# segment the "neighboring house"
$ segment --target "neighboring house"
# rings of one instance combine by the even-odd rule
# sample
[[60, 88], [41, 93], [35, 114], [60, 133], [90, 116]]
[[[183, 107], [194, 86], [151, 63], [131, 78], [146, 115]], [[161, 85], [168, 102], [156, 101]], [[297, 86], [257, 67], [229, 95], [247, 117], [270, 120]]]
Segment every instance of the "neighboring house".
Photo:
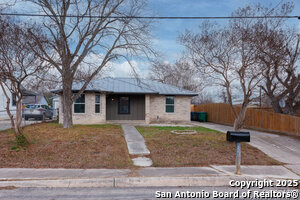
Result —
[[[26, 89], [22, 86], [23, 93], [22, 104], [41, 104], [48, 105], [48, 103], [45, 97], [42, 95], [26, 91]], [[7, 119], [9, 118], [6, 110], [6, 106], [7, 100], [1, 87], [0, 90], [0, 119]], [[16, 96], [13, 94], [4, 86], [6, 90], [7, 95], [10, 97], [10, 110], [13, 116], [16, 112]]]
[[59, 101], [60, 97], [59, 95], [55, 95], [55, 96], [48, 98], [52, 100], [52, 104], [53, 114], [54, 117], [57, 117], [59, 110]]
[[[196, 93], [158, 82], [144, 79], [126, 78], [101, 78], [103, 79], [94, 80], [89, 84], [84, 93], [74, 103], [72, 107], [73, 117], [73, 124], [93, 124], [110, 122], [123, 121], [151, 123], [186, 122], [190, 122], [190, 111], [191, 97], [198, 95]], [[63, 120], [62, 98], [60, 98], [59, 121], [61, 124]], [[78, 92], [83, 83], [74, 83], [72, 88], [73, 92]], [[62, 90], [56, 90], [55, 93], [62, 95]]]
[[[7, 119], [9, 118], [6, 110], [7, 99], [1, 87], [0, 88], [0, 119]], [[16, 109], [16, 96], [13, 94], [4, 86], [7, 94], [10, 98], [10, 106], [9, 108], [12, 114], [15, 115]]]
[[48, 105], [48, 102], [44, 95], [30, 92], [24, 92], [23, 96], [22, 103], [26, 105], [31, 104], [37, 104]]

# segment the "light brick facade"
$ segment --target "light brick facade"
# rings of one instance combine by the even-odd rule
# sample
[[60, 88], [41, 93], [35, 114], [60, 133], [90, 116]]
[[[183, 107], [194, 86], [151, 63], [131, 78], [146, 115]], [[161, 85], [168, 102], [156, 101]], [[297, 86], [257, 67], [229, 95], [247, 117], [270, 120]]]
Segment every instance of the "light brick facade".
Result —
[[[106, 123], [106, 96], [105, 94], [101, 94], [100, 99], [100, 113], [95, 113], [95, 93], [85, 93], [85, 113], [74, 113], [74, 105], [73, 103], [72, 109], [73, 117], [72, 115], [73, 120], [73, 124], [97, 124]], [[62, 105], [62, 96], [60, 96], [59, 119], [59, 123], [63, 122]]]
[[149, 107], [150, 113], [150, 120], [149, 118], [150, 123], [166, 123], [173, 122], [171, 123], [182, 122], [189, 122], [190, 120], [190, 111], [191, 97], [187, 96], [175, 96], [174, 101], [175, 99], [174, 106], [174, 113], [167, 113], [166, 110], [166, 100], [165, 96], [161, 95], [149, 95], [150, 97], [150, 109]]
[[[191, 96], [175, 96], [174, 101], [174, 113], [166, 113], [166, 99], [164, 95], [145, 95], [145, 119], [144, 123], [148, 124], [151, 123], [165, 123], [190, 122], [190, 112]], [[85, 113], [74, 113], [74, 105], [72, 106], [73, 118], [73, 124], [97, 124], [106, 123], [106, 94], [101, 94], [100, 107], [100, 113], [95, 113], [95, 93], [85, 93]], [[60, 96], [59, 117], [59, 123], [63, 123], [62, 102], [62, 96]]]

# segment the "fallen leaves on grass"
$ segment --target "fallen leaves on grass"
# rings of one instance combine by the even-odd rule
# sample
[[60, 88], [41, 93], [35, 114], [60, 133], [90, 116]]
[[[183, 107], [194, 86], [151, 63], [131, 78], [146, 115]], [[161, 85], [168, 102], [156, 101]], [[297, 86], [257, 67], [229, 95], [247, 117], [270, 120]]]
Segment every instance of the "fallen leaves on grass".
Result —
[[28, 126], [24, 129], [24, 133], [30, 142], [31, 144], [25, 149], [14, 150], [14, 135], [9, 131], [4, 131], [0, 132], [0, 167], [45, 168], [128, 168], [132, 167], [132, 162], [128, 153], [126, 144], [121, 127], [116, 125], [74, 125], [74, 127], [69, 129], [63, 129], [61, 125], [54, 123], [45, 123]]
[[[231, 165], [235, 164], [235, 143], [226, 142], [226, 135], [217, 131], [201, 127], [194, 127], [190, 128], [184, 127], [136, 127], [144, 137], [146, 141], [147, 146], [151, 152], [150, 156], [153, 161], [155, 167], [171, 167], [194, 166], [223, 165]], [[281, 163], [269, 157], [259, 150], [245, 143], [242, 143], [242, 164], [247, 165], [277, 165]], [[170, 133], [173, 130], [194, 130], [198, 132], [198, 134], [192, 135], [178, 135]]]

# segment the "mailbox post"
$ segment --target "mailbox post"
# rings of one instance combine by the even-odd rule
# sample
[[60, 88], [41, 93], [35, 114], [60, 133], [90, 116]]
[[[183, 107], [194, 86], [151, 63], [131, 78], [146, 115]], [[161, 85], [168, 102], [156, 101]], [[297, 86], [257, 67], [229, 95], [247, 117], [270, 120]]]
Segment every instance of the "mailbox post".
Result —
[[226, 136], [227, 141], [231, 142], [235, 142], [236, 144], [236, 161], [235, 159], [236, 167], [236, 174], [242, 174], [240, 173], [241, 155], [241, 142], [250, 142], [250, 133], [248, 132], [243, 132], [227, 131], [227, 138]]
[[240, 170], [241, 158], [241, 144], [240, 142], [236, 142], [236, 162], [235, 160], [236, 166], [236, 174], [240, 174]]

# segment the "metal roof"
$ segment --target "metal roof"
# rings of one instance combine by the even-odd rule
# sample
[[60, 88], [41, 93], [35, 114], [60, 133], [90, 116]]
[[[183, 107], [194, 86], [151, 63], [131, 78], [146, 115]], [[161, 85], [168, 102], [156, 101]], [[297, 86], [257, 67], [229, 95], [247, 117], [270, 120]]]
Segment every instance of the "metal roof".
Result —
[[[187, 90], [182, 89], [174, 86], [146, 79], [132, 78], [117, 78], [108, 77], [99, 79], [95, 80], [92, 80], [87, 87], [85, 91], [96, 91], [100, 92], [119, 93], [145, 94], [151, 94], [172, 95], [178, 95], [195, 96], [199, 95], [197, 93]], [[82, 82], [76, 82], [78, 83], [73, 83], [72, 90], [76, 91], [80, 90], [84, 83]], [[56, 90], [52, 92], [58, 93], [63, 90]]]

